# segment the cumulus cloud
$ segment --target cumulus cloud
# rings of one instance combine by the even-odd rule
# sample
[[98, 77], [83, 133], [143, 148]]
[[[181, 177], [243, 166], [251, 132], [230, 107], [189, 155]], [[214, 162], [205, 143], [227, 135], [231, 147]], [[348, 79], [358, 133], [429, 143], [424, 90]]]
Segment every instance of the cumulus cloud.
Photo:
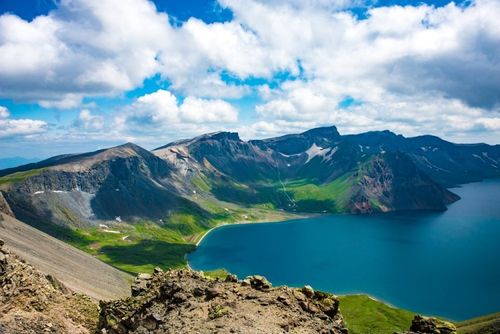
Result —
[[332, 13], [309, 7], [305, 9], [291, 6], [273, 6], [250, 0], [223, 0], [235, 13], [236, 20], [249, 27], [255, 32], [262, 44], [273, 50], [281, 50], [284, 58], [299, 59], [308, 79], [330, 81], [338, 92], [353, 90], [362, 98], [382, 98], [387, 91], [412, 95], [424, 92], [437, 92], [444, 96], [460, 99], [471, 105], [490, 108], [499, 103], [500, 67], [497, 62], [500, 51], [500, 30], [497, 23], [497, 18], [500, 11], [500, 2], [492, 0], [479, 0], [464, 9], [452, 3], [441, 8], [424, 5], [403, 7], [399, 6], [374, 8], [369, 10], [367, 19], [360, 20], [345, 12]]
[[9, 117], [10, 115], [10, 114], [7, 108], [3, 106], [0, 106], [0, 119], [4, 119]]
[[312, 89], [317, 95], [312, 97], [312, 92], [303, 93], [309, 89], [308, 84], [302, 84], [305, 88], [296, 83], [267, 102], [256, 107], [262, 120], [245, 130], [247, 137], [265, 137], [285, 133], [292, 129], [299, 131], [308, 129], [314, 126], [336, 124], [342, 133], [355, 133], [376, 130], [387, 129], [410, 136], [431, 133], [451, 139], [460, 139], [465, 134], [476, 136], [480, 130], [486, 130], [492, 133], [500, 133], [499, 118], [496, 112], [490, 112], [478, 107], [473, 107], [458, 99], [447, 98], [434, 94], [419, 95], [413, 96], [397, 95], [386, 93], [384, 100], [368, 101], [355, 101], [345, 107], [339, 107], [339, 103], [343, 101], [343, 97], [322, 95], [319, 86]]
[[[29, 22], [8, 14], [0, 15], [0, 97], [37, 102], [44, 107], [71, 108], [79, 106], [83, 97], [119, 94], [141, 85], [144, 79], [158, 74], [170, 83], [170, 91], [163, 90], [141, 97], [115, 119], [116, 125], [135, 133], [144, 128], [159, 128], [174, 124], [185, 135], [223, 125], [232, 124], [237, 120], [237, 110], [222, 99], [243, 97], [257, 92], [263, 101], [256, 106], [257, 122], [243, 129], [246, 133], [263, 134], [332, 123], [347, 131], [357, 132], [369, 129], [389, 128], [409, 135], [433, 132], [439, 134], [445, 121], [450, 135], [481, 130], [496, 134], [500, 107], [500, 26], [497, 22], [500, 14], [500, 2], [496, 0], [477, 0], [466, 6], [450, 3], [442, 8], [426, 5], [408, 6], [369, 7], [372, 1], [358, 0], [219, 0], [219, 4], [233, 11], [233, 20], [226, 22], [207, 23], [195, 18], [173, 26], [167, 14], [158, 12], [152, 3], [145, 0], [63, 0], [56, 10]], [[368, 7], [365, 18], [357, 18], [345, 8]], [[359, 102], [346, 108], [341, 105], [347, 97]], [[259, 88], [249, 83], [254, 79], [262, 83]]]
[[79, 114], [76, 120], [74, 121], [73, 126], [86, 130], [95, 131], [101, 130], [104, 126], [104, 117], [99, 115], [94, 115], [90, 110], [86, 109], [82, 109]]
[[124, 133], [130, 133], [146, 135], [159, 135], [165, 137], [174, 134], [178, 136], [182, 134], [199, 134], [205, 131], [225, 129], [223, 128], [230, 126], [238, 121], [238, 110], [228, 102], [220, 99], [205, 99], [188, 96], [182, 102], [178, 100], [176, 96], [169, 91], [160, 89], [156, 92], [139, 97], [136, 101], [126, 108], [124, 113], [117, 116], [115, 120], [116, 126]]
[[147, 77], [157, 72], [157, 57], [161, 46], [165, 41], [169, 28], [167, 15], [157, 12], [153, 4], [143, 0], [116, 0], [94, 1], [66, 0], [60, 2], [59, 8], [51, 12], [46, 16], [39, 16], [29, 22], [10, 14], [0, 15], [0, 96], [19, 100], [36, 101], [47, 107], [71, 108], [78, 105], [83, 96], [115, 94], [138, 86]]
[[[500, 103], [500, 69], [498, 56], [500, 52], [500, 30], [496, 22], [500, 9], [500, 2], [488, 0], [477, 1], [466, 8], [451, 3], [441, 9], [426, 5], [381, 7], [368, 10], [366, 19], [360, 20], [345, 12], [328, 12], [306, 0], [306, 6], [289, 5], [282, 1], [222, 0], [224, 4], [234, 10], [236, 20], [251, 28], [266, 46], [283, 51], [283, 57], [299, 60], [303, 71], [300, 78], [289, 80], [274, 88], [263, 86], [258, 90], [265, 101], [255, 107], [261, 121], [246, 129], [246, 133], [262, 136], [283, 133], [282, 129], [330, 124], [337, 124], [343, 132], [355, 132], [388, 128], [409, 135], [434, 133], [452, 138], [481, 129], [495, 133]], [[351, 98], [357, 103], [347, 108], [339, 107], [346, 98]], [[280, 126], [270, 126], [271, 122]]]
[[26, 119], [10, 119], [10, 114], [7, 108], [3, 106], [0, 106], [0, 138], [5, 138], [23, 136], [28, 136], [41, 133], [46, 131], [48, 126], [46, 122], [40, 120]]

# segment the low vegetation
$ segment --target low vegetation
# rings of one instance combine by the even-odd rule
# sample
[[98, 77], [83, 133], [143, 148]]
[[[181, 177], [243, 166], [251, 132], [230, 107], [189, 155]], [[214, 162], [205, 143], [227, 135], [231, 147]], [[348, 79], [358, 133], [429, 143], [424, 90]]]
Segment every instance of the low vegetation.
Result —
[[352, 181], [347, 174], [330, 183], [319, 185], [313, 183], [307, 180], [295, 180], [286, 183], [286, 190], [290, 193], [294, 200], [300, 211], [322, 212], [322, 211], [335, 213], [344, 211], [349, 198], [349, 191], [352, 187]]
[[457, 329], [459, 334], [494, 334], [499, 332], [500, 326], [500, 312], [488, 315], [471, 319], [463, 322], [456, 323]]
[[[258, 208], [220, 207], [208, 201], [202, 204], [210, 213], [209, 217], [201, 216], [195, 212], [177, 212], [162, 220], [153, 222], [144, 218], [133, 223], [115, 222], [107, 223], [94, 227], [69, 227], [56, 225], [52, 223], [31, 223], [34, 227], [74, 246], [121, 270], [133, 274], [144, 272], [152, 272], [155, 267], [159, 267], [165, 270], [173, 268], [182, 268], [187, 266], [186, 255], [194, 250], [196, 242], [211, 228], [219, 225], [244, 221], [277, 221], [291, 216], [284, 213]], [[78, 221], [76, 226], [83, 226]]]
[[14, 183], [26, 180], [27, 178], [38, 175], [43, 172], [46, 168], [39, 168], [41, 169], [36, 169], [25, 171], [13, 173], [2, 177], [0, 177], [0, 185], [5, 185]]
[[347, 295], [340, 297], [340, 309], [350, 334], [383, 334], [406, 331], [410, 328], [411, 323], [415, 313], [405, 310], [392, 307], [382, 302], [376, 300], [366, 295]]

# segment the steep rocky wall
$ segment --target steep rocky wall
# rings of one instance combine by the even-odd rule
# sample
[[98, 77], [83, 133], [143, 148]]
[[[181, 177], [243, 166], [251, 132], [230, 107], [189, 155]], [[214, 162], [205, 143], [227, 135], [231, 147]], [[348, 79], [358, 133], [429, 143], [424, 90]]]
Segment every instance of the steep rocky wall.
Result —
[[[0, 213], [3, 213], [10, 216], [14, 217], [14, 215], [9, 205], [5, 199], [2, 192], [0, 190]], [[0, 219], [2, 219], [1, 216], [0, 214]]]

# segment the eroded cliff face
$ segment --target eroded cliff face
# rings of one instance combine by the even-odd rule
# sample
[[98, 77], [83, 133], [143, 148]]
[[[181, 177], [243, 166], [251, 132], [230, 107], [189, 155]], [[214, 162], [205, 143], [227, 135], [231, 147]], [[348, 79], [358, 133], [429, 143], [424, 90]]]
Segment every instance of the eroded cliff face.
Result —
[[407, 155], [400, 153], [387, 153], [376, 155], [361, 165], [351, 178], [353, 179], [352, 194], [348, 210], [353, 213], [364, 213], [398, 211], [409, 211], [426, 210], [435, 211], [446, 210], [447, 205], [459, 199], [460, 197], [441, 186], [420, 170]]
[[113, 148], [58, 160], [56, 164], [31, 171], [29, 176], [21, 177], [17, 181], [4, 184], [5, 197], [11, 208], [18, 218], [33, 224], [41, 222], [82, 227], [94, 224], [99, 220], [114, 220], [116, 216], [125, 219], [143, 218], [158, 219], [179, 208], [190, 208], [194, 205], [176, 193], [170, 182], [171, 168], [167, 163], [146, 150], [132, 144], [127, 144]]
[[[0, 212], [13, 217], [14, 215], [8, 203], [5, 199], [2, 192], [0, 190]], [[0, 220], [2, 219], [0, 214]]]
[[344, 334], [348, 333], [339, 310], [339, 300], [331, 294], [316, 291], [307, 286], [301, 289], [294, 289], [286, 287], [273, 288], [267, 280], [260, 276], [252, 276], [240, 281], [231, 274], [224, 280], [210, 279], [197, 272], [185, 270], [163, 272], [157, 269], [152, 276], [143, 274], [138, 276], [132, 290], [133, 297], [108, 303], [101, 303], [99, 329], [104, 333], [120, 334], [125, 333], [267, 333], [317, 333]]

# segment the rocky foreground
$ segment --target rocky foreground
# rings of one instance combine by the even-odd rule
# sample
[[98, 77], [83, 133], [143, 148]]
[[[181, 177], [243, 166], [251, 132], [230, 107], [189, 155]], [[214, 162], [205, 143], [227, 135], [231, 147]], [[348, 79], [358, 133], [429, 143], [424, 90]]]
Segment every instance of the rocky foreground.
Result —
[[335, 296], [314, 290], [307, 286], [301, 289], [294, 289], [286, 287], [272, 288], [270, 283], [262, 276], [252, 276], [240, 281], [234, 276], [230, 275], [224, 280], [210, 279], [197, 272], [185, 270], [163, 272], [157, 269], [152, 276], [140, 274], [132, 288], [133, 297], [108, 303], [101, 303], [99, 327], [103, 333], [119, 334], [124, 333], [319, 333], [344, 334], [348, 332], [344, 326], [343, 319], [339, 311], [339, 301]]
[[4, 242], [0, 239], [0, 333], [4, 334], [39, 333], [69, 333], [76, 334], [93, 333], [95, 329], [98, 311], [97, 303], [86, 296], [74, 293], [67, 288], [54, 277], [40, 272], [3, 247]]

